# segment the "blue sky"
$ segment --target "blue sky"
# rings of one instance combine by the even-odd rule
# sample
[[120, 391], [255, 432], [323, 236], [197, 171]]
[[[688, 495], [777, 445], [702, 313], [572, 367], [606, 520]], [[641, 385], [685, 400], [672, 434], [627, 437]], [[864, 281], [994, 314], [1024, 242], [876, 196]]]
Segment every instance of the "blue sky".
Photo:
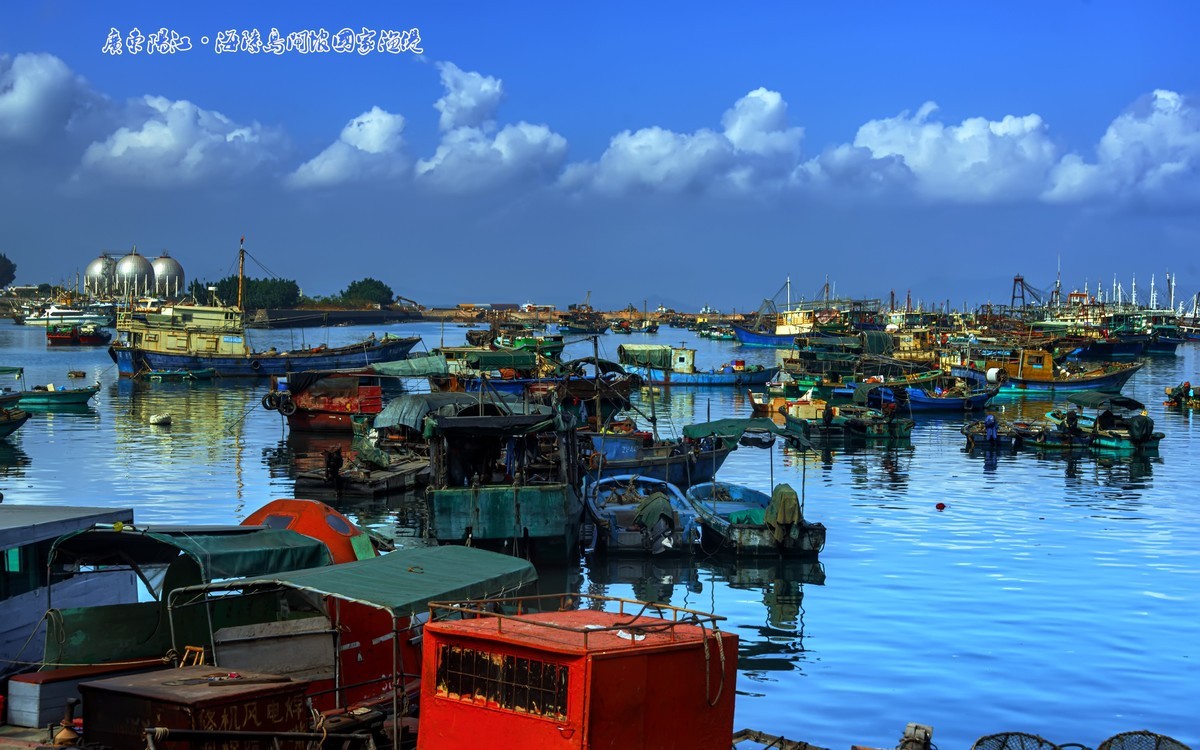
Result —
[[[309, 294], [331, 294], [368, 275], [428, 305], [464, 301], [569, 303], [584, 298], [606, 307], [659, 302], [750, 309], [792, 277], [794, 294], [814, 295], [827, 277], [845, 295], [974, 304], [1007, 301], [1014, 273], [1045, 289], [1060, 263], [1066, 287], [1137, 283], [1141, 297], [1170, 270], [1182, 298], [1200, 290], [1200, 102], [1200, 8], [1189, 3], [622, 3], [259, 3], [58, 2], [8, 3], [0, 13], [0, 250], [18, 263], [18, 282], [69, 280], [102, 251], [171, 252], [192, 277], [213, 280], [231, 272], [240, 235], [258, 262], [249, 273], [295, 278]], [[217, 54], [213, 42], [222, 30], [329, 31], [419, 31], [421, 52]], [[191, 39], [190, 51], [107, 55], [101, 50], [113, 27], [123, 38], [166, 28]]]

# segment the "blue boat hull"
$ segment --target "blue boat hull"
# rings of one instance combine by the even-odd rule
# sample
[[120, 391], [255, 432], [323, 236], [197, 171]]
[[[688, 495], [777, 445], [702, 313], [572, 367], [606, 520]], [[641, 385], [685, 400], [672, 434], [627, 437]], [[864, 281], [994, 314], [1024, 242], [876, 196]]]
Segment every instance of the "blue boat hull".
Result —
[[753, 331], [733, 324], [734, 332], [739, 343], [745, 346], [759, 346], [779, 348], [790, 348], [794, 345], [795, 335], [779, 335]]
[[144, 371], [213, 370], [218, 377], [256, 377], [277, 376], [306, 371], [362, 368], [375, 363], [404, 359], [419, 340], [415, 338], [384, 339], [371, 345], [344, 347], [316, 352], [306, 351], [277, 354], [258, 353], [247, 356], [215, 356], [161, 353], [116, 346], [110, 347], [109, 352], [116, 363], [120, 377], [133, 377]]
[[[994, 391], [983, 391], [964, 397], [932, 397], [921, 389], [909, 387], [907, 391], [909, 409], [914, 412], [958, 412], [982, 409], [996, 395]], [[878, 388], [868, 394], [868, 405], [877, 408], [882, 404], [895, 401], [890, 388]]]
[[696, 386], [741, 386], [764, 385], [778, 373], [779, 367], [771, 367], [758, 370], [747, 370], [739, 372], [710, 372], [680, 373], [653, 368], [625, 365], [626, 372], [641, 376], [646, 383], [655, 385]]
[[1140, 340], [1117, 340], [1115, 341], [1098, 341], [1072, 351], [1068, 358], [1083, 360], [1103, 360], [1132, 359], [1141, 355], [1145, 349], [1147, 342]]
[[[1116, 372], [1084, 379], [1053, 381], [1034, 381], [1013, 377], [1002, 383], [1000, 391], [1004, 393], [1036, 391], [1034, 392], [1067, 392], [1093, 390], [1119, 393], [1126, 382], [1142, 367], [1138, 364]], [[951, 375], [962, 378], [978, 387], [988, 386], [985, 372], [964, 366], [951, 366]]]

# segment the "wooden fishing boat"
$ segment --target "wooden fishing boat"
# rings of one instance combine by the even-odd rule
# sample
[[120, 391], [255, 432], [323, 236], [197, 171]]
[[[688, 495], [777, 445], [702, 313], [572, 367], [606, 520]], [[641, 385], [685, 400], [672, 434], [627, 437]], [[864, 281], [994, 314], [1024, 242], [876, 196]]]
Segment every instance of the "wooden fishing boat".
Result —
[[1046, 413], [1046, 418], [1059, 427], [1060, 431], [1076, 436], [1085, 436], [1089, 439], [1088, 448], [1098, 451], [1133, 452], [1142, 453], [1156, 451], [1165, 434], [1154, 431], [1154, 421], [1144, 411], [1144, 404], [1127, 396], [1094, 392], [1084, 392], [1069, 395], [1068, 400], [1071, 404], [1096, 410], [1095, 414], [1078, 413], [1071, 409], [1056, 409]]
[[771, 554], [793, 556], [816, 556], [825, 546], [826, 532], [823, 524], [805, 521], [798, 493], [788, 484], [777, 484], [771, 495], [740, 485], [723, 482], [708, 482], [687, 489], [686, 496], [703, 527], [705, 536], [704, 550], [709, 553], [716, 551], [707, 537], [710, 532], [720, 541], [720, 549], [743, 555]]
[[638, 375], [651, 385], [697, 386], [745, 386], [762, 385], [775, 377], [780, 368], [757, 365], [747, 366], [743, 360], [735, 360], [708, 371], [698, 370], [695, 365], [695, 349], [657, 345], [623, 345], [618, 347], [618, 360], [627, 372]]
[[53, 384], [39, 385], [27, 390], [22, 391], [19, 402], [22, 407], [33, 407], [38, 408], [64, 406], [84, 406], [100, 391], [100, 383], [89, 386], [74, 388], [58, 388]]
[[16, 432], [30, 417], [29, 413], [17, 408], [10, 409], [4, 407], [0, 407], [0, 440]]
[[[978, 447], [1020, 448], [1025, 440], [1022, 431], [1030, 426], [1026, 423], [1012, 423], [998, 419], [995, 415], [989, 414], [983, 419], [970, 422], [964, 425], [959, 431], [966, 437], [966, 443], [968, 450]], [[989, 418], [995, 426], [994, 435], [989, 435]]]
[[897, 416], [894, 409], [876, 409], [860, 406], [847, 405], [838, 407], [838, 418], [845, 419], [845, 429], [851, 436], [868, 439], [905, 438], [910, 437], [915, 424], [914, 420]]
[[685, 437], [677, 440], [656, 440], [651, 432], [639, 430], [630, 422], [621, 421], [610, 425], [602, 432], [585, 432], [580, 435], [590, 442], [590, 451], [584, 460], [586, 477], [592, 481], [605, 478], [635, 474], [651, 479], [667, 482], [677, 487], [684, 488], [698, 482], [711, 481], [728, 456], [737, 446], [737, 436], [705, 436], [695, 439]]
[[287, 377], [272, 378], [270, 388], [260, 401], [262, 407], [269, 411], [277, 411], [286, 418], [289, 428], [293, 430], [327, 432], [353, 432], [353, 418], [358, 415], [371, 419], [383, 410], [383, 397], [381, 377], [374, 372], [296, 372]]
[[46, 337], [46, 343], [50, 346], [99, 346], [108, 345], [113, 334], [95, 323], [55, 323], [47, 326]]
[[1186, 381], [1177, 386], [1173, 387], [1167, 386], [1164, 390], [1167, 400], [1163, 402], [1164, 406], [1172, 408], [1186, 408], [1195, 409], [1200, 408], [1200, 396], [1193, 387], [1190, 381]]
[[679, 488], [671, 483], [634, 474], [608, 476], [597, 481], [584, 480], [584, 502], [592, 522], [593, 538], [584, 540], [585, 550], [590, 553], [635, 554], [690, 553], [700, 540], [700, 529], [695, 512]]
[[953, 376], [969, 381], [977, 387], [1000, 385], [1001, 392], [1012, 391], [1059, 391], [1064, 392], [1094, 390], [1117, 393], [1132, 376], [1144, 366], [1140, 363], [1125, 363], [1117, 362], [1099, 363], [1090, 367], [1058, 365], [1049, 351], [1039, 348], [1021, 348], [1010, 350], [997, 350], [963, 358], [959, 364], [950, 367]]

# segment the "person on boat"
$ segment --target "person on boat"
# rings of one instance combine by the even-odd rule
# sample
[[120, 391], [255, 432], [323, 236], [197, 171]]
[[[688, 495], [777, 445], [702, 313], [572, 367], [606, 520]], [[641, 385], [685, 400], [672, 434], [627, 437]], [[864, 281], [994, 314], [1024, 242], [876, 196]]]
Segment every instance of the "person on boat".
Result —
[[1069, 411], [1065, 415], [1063, 423], [1064, 430], [1067, 434], [1072, 436], [1082, 434], [1079, 425], [1079, 415], [1076, 407], [1071, 407]]
[[340, 472], [344, 464], [344, 460], [342, 454], [340, 446], [334, 446], [333, 448], [323, 451], [324, 455], [325, 471], [324, 477], [327, 482], [331, 482], [334, 486], [336, 492], [340, 495], [341, 485], [341, 476]]
[[833, 408], [827, 406], [823, 411], [822, 420], [825, 427], [828, 428], [832, 426], [834, 417], [834, 412]]
[[994, 414], [987, 414], [984, 421], [985, 433], [985, 439], [990, 442], [994, 443], [998, 441], [998, 422]]
[[891, 423], [894, 420], [896, 411], [896, 405], [894, 401], [890, 401], [883, 404], [882, 410], [887, 422]]

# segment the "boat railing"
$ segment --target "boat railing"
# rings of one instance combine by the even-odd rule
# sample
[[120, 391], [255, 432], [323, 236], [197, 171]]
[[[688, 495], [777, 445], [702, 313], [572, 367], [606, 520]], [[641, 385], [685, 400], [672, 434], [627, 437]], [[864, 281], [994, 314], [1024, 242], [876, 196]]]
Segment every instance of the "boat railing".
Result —
[[[592, 594], [546, 594], [515, 597], [508, 597], [452, 602], [430, 602], [430, 619], [434, 621], [453, 619], [491, 619], [495, 624], [497, 633], [504, 632], [505, 623], [519, 623], [522, 628], [529, 626], [570, 633], [581, 636], [586, 649], [589, 636], [649, 628], [656, 632], [666, 632], [674, 639], [678, 626], [708, 627], [717, 630], [717, 623], [728, 618], [720, 615], [666, 604]], [[627, 616], [629, 620], [616, 622], [611, 625], [591, 624], [576, 625], [532, 619], [525, 616], [537, 613], [591, 610], [612, 611], [619, 615]], [[648, 623], [642, 618], [652, 618], [660, 622]]]

